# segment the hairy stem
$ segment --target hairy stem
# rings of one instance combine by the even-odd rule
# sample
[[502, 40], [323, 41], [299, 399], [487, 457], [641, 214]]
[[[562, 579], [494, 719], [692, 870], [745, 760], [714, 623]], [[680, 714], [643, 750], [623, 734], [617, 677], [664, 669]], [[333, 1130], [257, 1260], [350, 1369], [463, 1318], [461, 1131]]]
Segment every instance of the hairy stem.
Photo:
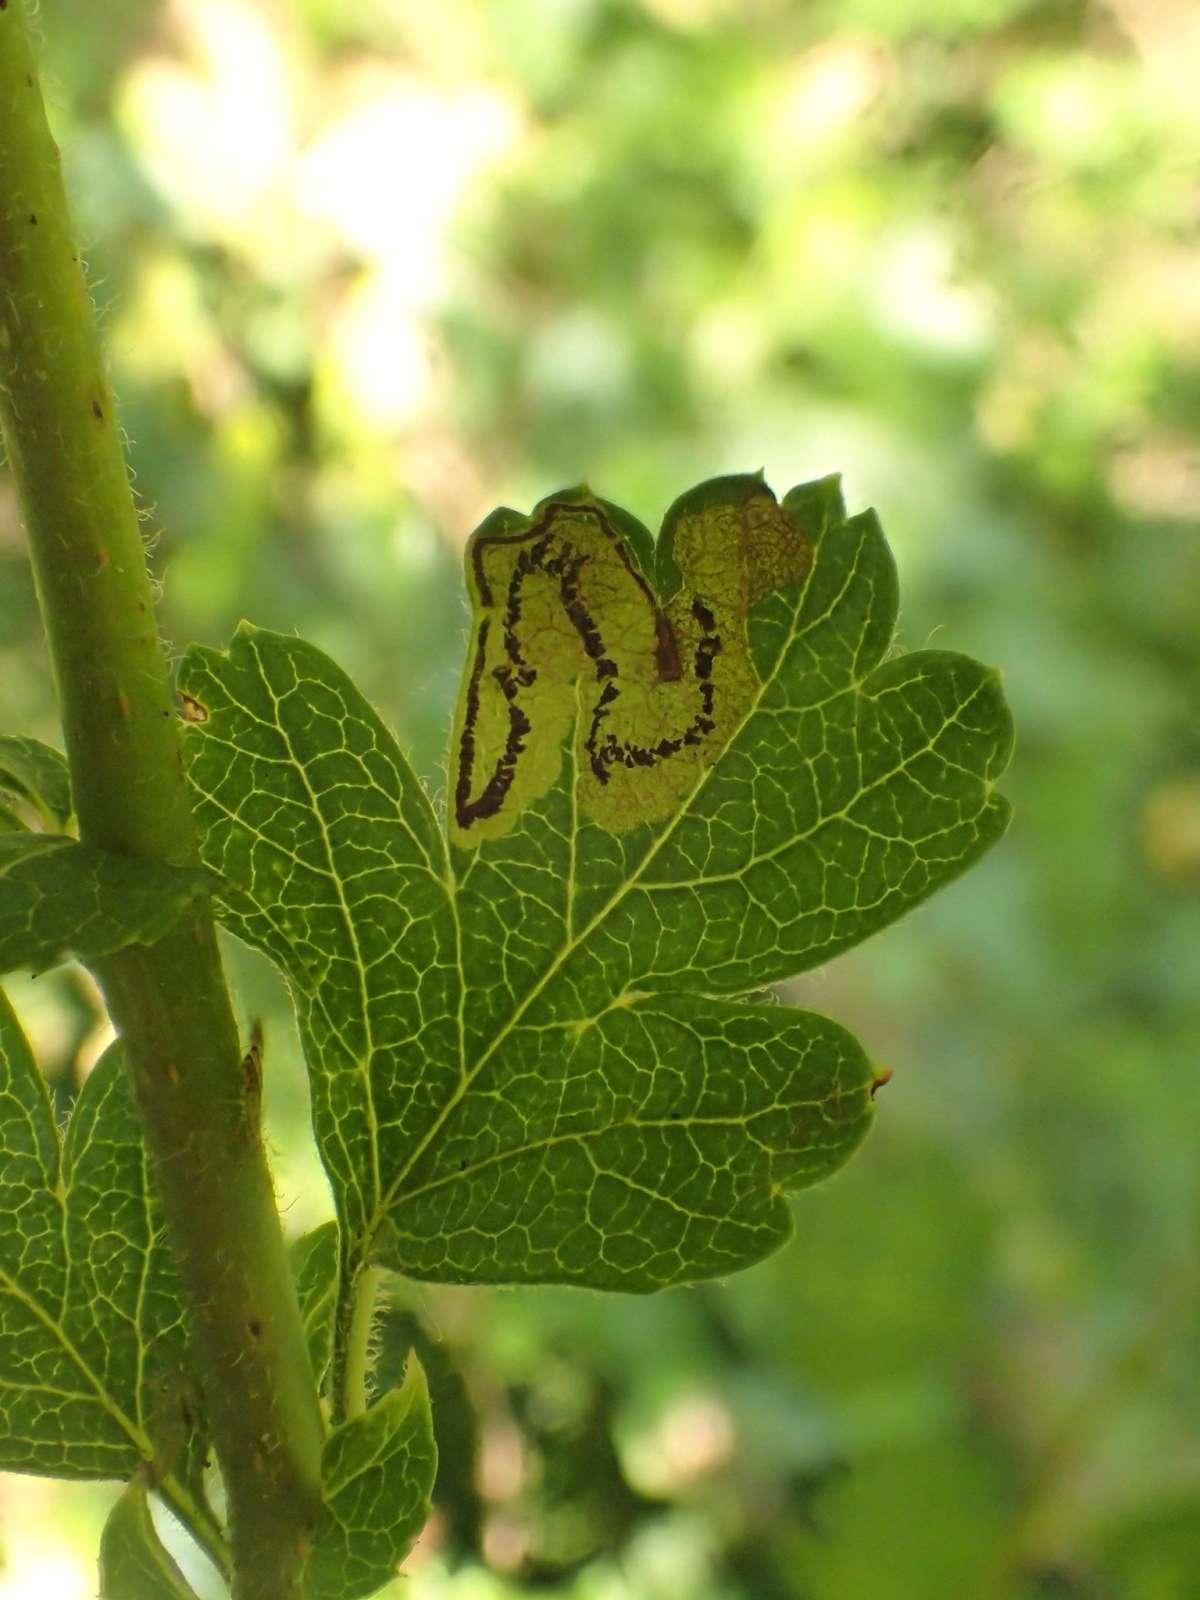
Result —
[[368, 1266], [360, 1269], [355, 1282], [353, 1304], [346, 1340], [344, 1362], [336, 1373], [340, 1391], [335, 1397], [335, 1421], [339, 1422], [363, 1414], [367, 1409], [367, 1381], [371, 1364], [370, 1342], [379, 1290], [384, 1275], [378, 1267]]
[[202, 1504], [172, 1477], [168, 1477], [157, 1486], [158, 1494], [227, 1581], [231, 1578], [230, 1557], [220, 1527], [207, 1504]]
[[[0, 423], [23, 514], [60, 702], [81, 838], [95, 847], [183, 866], [197, 864], [198, 854], [168, 673], [153, 614], [153, 596], [84, 277], [74, 245], [56, 148], [47, 125], [29, 42], [25, 0], [0, 0]], [[283, 1600], [299, 1593], [304, 1556], [318, 1515], [322, 1423], [255, 1112], [245, 1093], [238, 1039], [210, 914], [204, 905], [153, 948], [134, 947], [99, 964], [97, 974], [124, 1044], [167, 1221], [192, 1310], [198, 1368], [230, 1508], [235, 1594], [239, 1600]]]

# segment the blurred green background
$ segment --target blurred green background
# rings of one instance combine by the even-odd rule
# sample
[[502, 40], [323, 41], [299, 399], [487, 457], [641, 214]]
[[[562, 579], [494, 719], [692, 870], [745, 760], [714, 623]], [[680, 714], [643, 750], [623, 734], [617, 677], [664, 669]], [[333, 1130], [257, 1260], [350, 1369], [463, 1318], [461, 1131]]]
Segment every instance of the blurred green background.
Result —
[[[851, 1026], [894, 1075], [868, 1146], [833, 1183], [795, 1202], [795, 1243], [737, 1280], [641, 1302], [574, 1293], [393, 1290], [383, 1366], [415, 1340], [432, 1372], [444, 1458], [434, 1521], [393, 1593], [417, 1600], [1181, 1600], [1200, 1595], [1200, 1325], [1196, 1297], [1200, 1023], [1200, 9], [1190, 0], [74, 0], [42, 0], [47, 83], [163, 591], [162, 622], [171, 644], [225, 641], [238, 617], [312, 637], [351, 670], [436, 789], [466, 625], [457, 572], [463, 538], [486, 511], [583, 479], [654, 526], [677, 492], [713, 473], [764, 467], [774, 487], [841, 469], [851, 507], [877, 506], [902, 567], [902, 644], [960, 647], [1002, 667], [1018, 721], [1013, 831], [982, 866], [913, 917], [789, 990]], [[86, 1600], [109, 1488], [0, 1478], [0, 1600]], [[285, 998], [265, 965], [231, 948], [243, 1014], [267, 1017], [271, 1145], [290, 1229], [328, 1215]], [[43, 646], [10, 488], [0, 480], [0, 723], [56, 740]], [[15, 984], [15, 996], [64, 1105], [106, 1038], [93, 992], [77, 972]]]

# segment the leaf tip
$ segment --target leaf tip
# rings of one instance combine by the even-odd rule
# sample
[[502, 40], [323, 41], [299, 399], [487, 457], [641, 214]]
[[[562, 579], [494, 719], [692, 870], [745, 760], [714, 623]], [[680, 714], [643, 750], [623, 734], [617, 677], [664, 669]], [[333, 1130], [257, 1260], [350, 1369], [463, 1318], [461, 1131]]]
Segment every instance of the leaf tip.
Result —
[[424, 1367], [415, 1349], [410, 1349], [405, 1361], [402, 1379], [398, 1389], [398, 1394], [410, 1403], [414, 1401], [429, 1404], [428, 1381]]

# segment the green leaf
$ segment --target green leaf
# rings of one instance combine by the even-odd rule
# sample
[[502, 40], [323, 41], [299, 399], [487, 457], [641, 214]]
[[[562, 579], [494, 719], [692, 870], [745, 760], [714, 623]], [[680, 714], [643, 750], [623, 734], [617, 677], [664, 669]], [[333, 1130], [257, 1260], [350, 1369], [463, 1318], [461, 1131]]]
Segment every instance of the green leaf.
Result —
[[11, 833], [24, 833], [29, 831], [26, 824], [13, 808], [0, 799], [0, 834]]
[[172, 1557], [162, 1544], [152, 1520], [145, 1485], [141, 1478], [134, 1478], [117, 1500], [102, 1532], [99, 1553], [100, 1600], [196, 1600], [195, 1594]]
[[128, 1478], [144, 1463], [152, 1463], [170, 1501], [186, 1513], [203, 1451], [188, 1368], [185, 1312], [148, 1176], [127, 1078], [116, 1046], [107, 1051], [85, 1082], [61, 1141], [46, 1087], [8, 1003], [0, 994], [0, 1211], [6, 1222], [0, 1233], [0, 1468], [80, 1479]]
[[291, 1242], [289, 1250], [290, 1264], [297, 1291], [310, 1359], [318, 1387], [322, 1387], [332, 1356], [335, 1314], [339, 1276], [337, 1223], [328, 1221]]
[[65, 759], [58, 751], [29, 736], [0, 735], [0, 790], [6, 790], [33, 808], [52, 830], [65, 828], [73, 812], [69, 772]]
[[322, 1460], [323, 1509], [306, 1574], [305, 1600], [354, 1600], [372, 1593], [392, 1577], [427, 1520], [437, 1460], [425, 1373], [416, 1357], [410, 1355], [403, 1382], [368, 1411], [336, 1428], [325, 1443]]
[[212, 891], [211, 875], [95, 850], [64, 836], [25, 833], [0, 837], [0, 972], [23, 966], [38, 972], [71, 958], [88, 963], [134, 943], [152, 944], [165, 935], [199, 895]]
[[672, 507], [657, 546], [631, 517], [579, 490], [545, 500], [530, 517], [498, 511], [472, 536], [466, 558], [474, 621], [454, 733], [445, 825], [382, 724], [342, 672], [308, 644], [242, 626], [227, 653], [190, 651], [182, 684], [201, 712], [185, 736], [207, 863], [230, 883], [222, 918], [286, 972], [297, 999], [319, 1141], [345, 1231], [347, 1277], [368, 1257], [418, 1278], [460, 1282], [562, 1282], [638, 1292], [726, 1273], [759, 1260], [789, 1234], [787, 1193], [824, 1178], [844, 1162], [868, 1128], [875, 1075], [860, 1047], [839, 1025], [807, 1012], [744, 1002], [756, 990], [827, 960], [901, 915], [968, 866], [1003, 833], [1009, 810], [992, 790], [1009, 757], [1011, 723], [995, 673], [947, 651], [889, 656], [898, 601], [894, 566], [873, 512], [846, 519], [835, 479], [802, 486], [779, 504], [757, 476], [703, 484]]

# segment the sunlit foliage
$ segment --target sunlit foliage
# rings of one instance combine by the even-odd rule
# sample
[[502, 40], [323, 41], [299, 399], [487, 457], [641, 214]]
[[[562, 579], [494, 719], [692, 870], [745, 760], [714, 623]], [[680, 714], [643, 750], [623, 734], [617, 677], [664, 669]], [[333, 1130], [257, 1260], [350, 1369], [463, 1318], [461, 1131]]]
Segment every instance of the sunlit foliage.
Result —
[[[444, 1461], [437, 1517], [398, 1591], [416, 1600], [493, 1600], [545, 1589], [581, 1600], [959, 1600], [1178, 1600], [1200, 1569], [1200, 1399], [1195, 1351], [1200, 902], [1200, 275], [1197, 271], [1200, 13], [1181, 0], [382, 0], [42, 2], [59, 128], [164, 588], [163, 625], [174, 643], [225, 641], [238, 617], [316, 639], [350, 669], [435, 787], [466, 624], [456, 576], [462, 541], [483, 512], [580, 479], [649, 520], [688, 482], [760, 466], [779, 484], [843, 469], [851, 502], [883, 507], [906, 581], [901, 640], [910, 649], [954, 639], [1001, 668], [1023, 738], [1008, 782], [1018, 817], [1007, 842], [970, 878], [903, 926], [792, 988], [788, 998], [842, 1017], [895, 1074], [870, 1143], [845, 1174], [805, 1202], [805, 1230], [784, 1253], [734, 1282], [647, 1300], [397, 1287], [379, 1376], [395, 1376], [414, 1341], [430, 1376]], [[90, 1552], [110, 1495], [3, 1482], [1, 1597], [91, 1595]], [[295, 1231], [328, 1215], [328, 1193], [304, 1145], [303, 1081], [280, 993], [241, 956], [246, 1004], [267, 1015], [266, 1073], [280, 1193]], [[53, 709], [13, 504], [0, 498], [0, 699], [6, 728], [53, 738]], [[105, 1043], [83, 980], [55, 976], [16, 992], [61, 1106]]]

